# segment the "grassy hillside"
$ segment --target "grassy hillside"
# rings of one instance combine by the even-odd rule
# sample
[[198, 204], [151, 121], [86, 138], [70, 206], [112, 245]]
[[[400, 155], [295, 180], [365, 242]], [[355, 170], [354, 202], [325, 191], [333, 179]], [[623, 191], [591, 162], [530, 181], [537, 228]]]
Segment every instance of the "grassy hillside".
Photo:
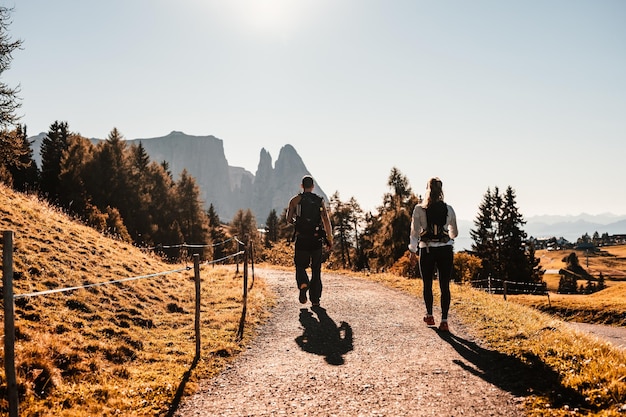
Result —
[[[221, 369], [251, 336], [251, 329], [262, 317], [271, 299], [262, 282], [257, 281], [248, 298], [248, 326], [242, 343], [235, 340], [242, 309], [242, 277], [227, 269], [205, 265], [201, 268], [202, 288], [202, 357], [191, 373], [195, 351], [194, 326], [194, 291], [193, 270], [185, 270], [186, 265], [171, 265], [132, 246], [106, 237], [64, 215], [54, 208], [34, 198], [14, 192], [0, 184], [0, 230], [14, 230], [14, 291], [16, 295], [52, 289], [78, 286], [178, 270], [182, 272], [71, 291], [16, 299], [16, 361], [20, 394], [20, 415], [38, 416], [133, 415], [166, 415], [172, 403], [178, 400], [182, 392], [191, 389], [197, 379], [209, 377]], [[0, 410], [7, 411], [4, 372], [3, 366], [0, 375]]]
[[[606, 277], [616, 278], [605, 280], [606, 289], [589, 295], [578, 295], [556, 294], [559, 282], [559, 274], [545, 274], [544, 278], [551, 293], [549, 299], [544, 296], [514, 296], [510, 299], [565, 319], [582, 322], [626, 326], [626, 245], [604, 247], [600, 252], [589, 254], [583, 251], [575, 251], [582, 267], [595, 277], [601, 273]], [[557, 270], [565, 267], [563, 260], [573, 250], [553, 251], [537, 251], [542, 267], [548, 270]], [[585, 285], [587, 281], [578, 281], [578, 286]]]

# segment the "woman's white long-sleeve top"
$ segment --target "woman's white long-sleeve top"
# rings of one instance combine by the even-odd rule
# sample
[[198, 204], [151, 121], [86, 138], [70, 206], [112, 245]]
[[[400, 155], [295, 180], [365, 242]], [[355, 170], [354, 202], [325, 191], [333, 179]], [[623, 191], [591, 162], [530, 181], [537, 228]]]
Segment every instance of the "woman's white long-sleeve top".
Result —
[[446, 224], [444, 227], [447, 231], [451, 239], [447, 242], [428, 242], [420, 241], [420, 233], [428, 227], [425, 208], [418, 204], [417, 204], [413, 210], [410, 234], [410, 240], [408, 248], [411, 252], [416, 252], [419, 247], [432, 247], [450, 245], [454, 244], [454, 238], [458, 237], [458, 232], [456, 216], [454, 210], [450, 205], [446, 204], [447, 208], [447, 215]]

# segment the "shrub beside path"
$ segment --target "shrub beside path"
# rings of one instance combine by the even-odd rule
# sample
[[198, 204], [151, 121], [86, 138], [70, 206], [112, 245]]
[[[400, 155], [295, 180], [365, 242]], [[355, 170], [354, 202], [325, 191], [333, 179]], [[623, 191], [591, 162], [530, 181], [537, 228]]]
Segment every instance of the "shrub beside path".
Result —
[[[323, 274], [324, 289], [321, 309], [299, 303], [293, 272], [256, 268], [255, 275], [264, 278], [277, 295], [277, 303], [268, 322], [261, 327], [257, 336], [246, 351], [216, 378], [201, 382], [197, 392], [183, 401], [175, 416], [431, 416], [524, 416], [522, 405], [526, 389], [507, 375], [509, 361], [497, 353], [483, 348], [468, 335], [468, 329], [456, 320], [452, 308], [449, 335], [427, 327], [422, 320], [424, 309], [422, 300], [370, 281], [328, 273]], [[434, 316], [440, 322], [437, 309]]]

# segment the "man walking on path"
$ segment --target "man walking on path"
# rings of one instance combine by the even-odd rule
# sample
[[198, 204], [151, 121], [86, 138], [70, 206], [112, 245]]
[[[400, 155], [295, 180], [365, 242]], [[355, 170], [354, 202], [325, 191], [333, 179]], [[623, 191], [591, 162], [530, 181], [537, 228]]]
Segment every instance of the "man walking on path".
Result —
[[[333, 238], [329, 215], [322, 198], [313, 192], [314, 182], [311, 176], [307, 175], [302, 178], [301, 186], [304, 191], [292, 197], [289, 203], [286, 217], [288, 222], [295, 225], [295, 243], [294, 260], [296, 272], [296, 280], [299, 291], [299, 301], [303, 304], [307, 302], [307, 290], [313, 306], [319, 306], [322, 293], [321, 268], [322, 260], [322, 247], [324, 243], [331, 249]], [[311, 275], [310, 280], [306, 270], [311, 266]]]

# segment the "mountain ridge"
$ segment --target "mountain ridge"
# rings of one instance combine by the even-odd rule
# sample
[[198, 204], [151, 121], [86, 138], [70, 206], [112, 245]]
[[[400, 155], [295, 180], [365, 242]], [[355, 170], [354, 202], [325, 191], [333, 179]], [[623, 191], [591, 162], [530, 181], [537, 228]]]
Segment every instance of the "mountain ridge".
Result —
[[[273, 209], [281, 217], [291, 197], [300, 191], [300, 180], [305, 175], [313, 175], [308, 169], [293, 145], [287, 144], [280, 149], [278, 158], [274, 164], [270, 154], [265, 148], [261, 149], [256, 173], [254, 174], [244, 168], [229, 165], [224, 151], [223, 140], [212, 135], [200, 136], [188, 135], [180, 131], [172, 131], [168, 135], [152, 138], [124, 139], [129, 146], [141, 143], [151, 160], [160, 163], [166, 160], [175, 180], [185, 168], [195, 179], [200, 191], [200, 196], [207, 209], [211, 203], [221, 220], [230, 222], [239, 209], [250, 209], [256, 217], [257, 224], [262, 225]], [[43, 132], [29, 139], [36, 164], [41, 167], [40, 145], [47, 133]], [[328, 201], [327, 196], [320, 185], [316, 183], [315, 192]], [[90, 138], [91, 142], [95, 144], [104, 139]]]

